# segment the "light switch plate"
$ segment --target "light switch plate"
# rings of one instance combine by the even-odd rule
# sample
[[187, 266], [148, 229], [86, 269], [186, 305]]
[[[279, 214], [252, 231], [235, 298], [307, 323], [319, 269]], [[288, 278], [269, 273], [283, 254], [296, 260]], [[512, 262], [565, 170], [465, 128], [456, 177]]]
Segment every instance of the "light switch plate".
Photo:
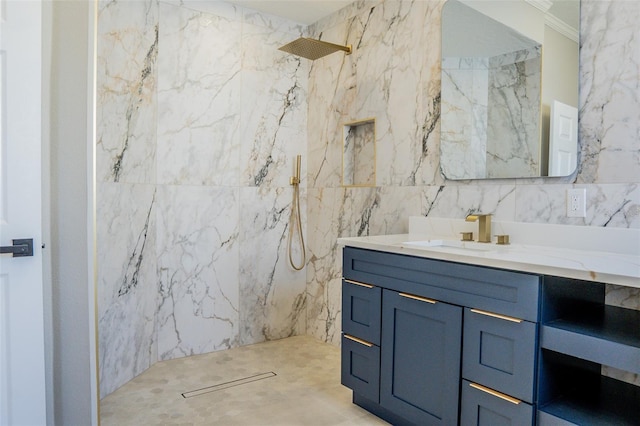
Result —
[[582, 218], [586, 217], [586, 188], [575, 188], [567, 190], [567, 217], [575, 217]]

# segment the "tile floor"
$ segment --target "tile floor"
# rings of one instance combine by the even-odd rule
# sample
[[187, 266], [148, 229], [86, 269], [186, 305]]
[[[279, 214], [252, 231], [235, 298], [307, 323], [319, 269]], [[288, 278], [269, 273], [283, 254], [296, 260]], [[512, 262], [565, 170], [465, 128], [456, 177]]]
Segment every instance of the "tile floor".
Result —
[[286, 339], [158, 363], [101, 401], [101, 425], [275, 425], [383, 425], [387, 423], [351, 403], [351, 391], [340, 384], [340, 349], [307, 336], [298, 336]]

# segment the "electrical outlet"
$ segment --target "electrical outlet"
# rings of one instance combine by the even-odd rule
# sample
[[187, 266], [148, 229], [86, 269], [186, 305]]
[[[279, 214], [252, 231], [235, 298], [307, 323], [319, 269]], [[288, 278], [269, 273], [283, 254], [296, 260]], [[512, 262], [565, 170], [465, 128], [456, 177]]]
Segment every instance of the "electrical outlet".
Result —
[[573, 189], [567, 189], [567, 217], [586, 217], [586, 188], [575, 188]]

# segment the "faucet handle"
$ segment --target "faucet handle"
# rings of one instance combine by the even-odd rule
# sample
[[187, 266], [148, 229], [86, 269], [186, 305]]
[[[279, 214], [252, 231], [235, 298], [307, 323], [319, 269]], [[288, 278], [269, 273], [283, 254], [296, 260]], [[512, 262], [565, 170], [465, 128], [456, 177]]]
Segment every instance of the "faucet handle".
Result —
[[462, 236], [461, 241], [473, 241], [473, 232], [460, 232], [460, 233]]
[[501, 245], [508, 245], [510, 244], [509, 235], [505, 234], [503, 235], [496, 235], [497, 239], [497, 240], [496, 244]]

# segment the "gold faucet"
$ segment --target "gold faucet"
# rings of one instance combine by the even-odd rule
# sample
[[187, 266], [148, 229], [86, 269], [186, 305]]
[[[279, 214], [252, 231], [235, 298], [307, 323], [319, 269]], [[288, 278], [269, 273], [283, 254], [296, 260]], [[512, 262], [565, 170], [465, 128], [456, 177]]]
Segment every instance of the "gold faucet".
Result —
[[478, 242], [485, 243], [491, 243], [491, 214], [469, 214], [465, 220], [469, 222], [474, 222], [479, 220]]

